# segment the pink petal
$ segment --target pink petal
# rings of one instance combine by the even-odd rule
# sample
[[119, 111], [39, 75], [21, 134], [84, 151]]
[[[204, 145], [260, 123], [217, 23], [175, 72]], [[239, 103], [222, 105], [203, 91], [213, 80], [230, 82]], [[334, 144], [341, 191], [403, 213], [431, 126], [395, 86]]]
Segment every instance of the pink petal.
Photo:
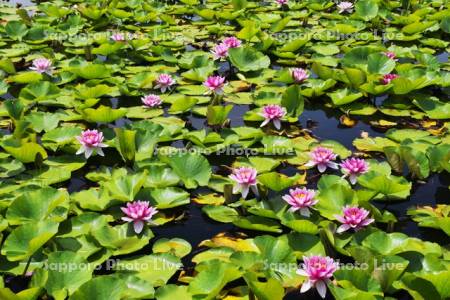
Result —
[[279, 130], [281, 129], [281, 123], [279, 119], [274, 119], [273, 122], [276, 129]]
[[300, 293], [303, 293], [309, 290], [310, 288], [311, 290], [312, 285], [310, 280], [308, 280], [302, 284], [300, 291]]
[[325, 298], [327, 289], [326, 285], [323, 281], [320, 281], [316, 282], [315, 286], [318, 292], [321, 297], [321, 298]]
[[366, 226], [374, 222], [374, 219], [368, 219], [364, 220], [361, 224], [362, 226]]
[[134, 231], [138, 234], [142, 232], [144, 226], [144, 222], [140, 220], [136, 221], [135, 221], [133, 225], [134, 229]]
[[312, 161], [309, 161], [303, 166], [308, 167], [313, 167], [317, 164], [315, 162], [311, 160]]
[[234, 194], [238, 194], [241, 189], [241, 185], [240, 184], [236, 184], [233, 186], [233, 190], [232, 193]]
[[290, 212], [294, 212], [293, 213], [297, 211], [298, 210], [300, 209], [297, 207], [292, 206], [288, 211]]
[[261, 123], [260, 127], [264, 127], [266, 125], [270, 122], [270, 119], [266, 119]]
[[337, 169], [339, 168], [337, 163], [332, 162], [328, 162], [327, 165], [329, 167], [333, 169]]
[[320, 173], [322, 173], [327, 169], [327, 165], [323, 164], [318, 164], [317, 166]]
[[259, 193], [257, 185], [251, 185], [250, 187], [252, 191], [255, 195], [255, 196], [259, 197]]
[[87, 159], [92, 155], [93, 151], [93, 149], [91, 148], [85, 148], [85, 158]]
[[249, 191], [249, 186], [247, 185], [242, 185], [242, 188], [241, 193], [243, 198], [246, 199], [247, 196]]
[[338, 215], [336, 214], [332, 216], [337, 220], [342, 223], [345, 223], [346, 221], [346, 220], [342, 215]]
[[351, 226], [347, 224], [344, 224], [338, 227], [336, 232], [339, 233], [345, 232], [346, 231], [350, 229], [351, 227]]
[[104, 156], [104, 153], [102, 149], [101, 148], [97, 148], [97, 154], [101, 156]]
[[301, 208], [300, 210], [300, 214], [306, 217], [310, 217], [310, 210], [307, 208]]

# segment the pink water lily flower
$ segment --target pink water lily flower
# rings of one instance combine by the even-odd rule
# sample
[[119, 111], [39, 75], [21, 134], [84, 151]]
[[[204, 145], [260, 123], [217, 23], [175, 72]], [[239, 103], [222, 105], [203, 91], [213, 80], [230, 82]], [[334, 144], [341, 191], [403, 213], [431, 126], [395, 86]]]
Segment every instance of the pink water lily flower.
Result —
[[109, 147], [103, 143], [103, 133], [98, 131], [94, 129], [95, 130], [87, 130], [82, 132], [80, 136], [76, 137], [80, 144], [81, 144], [81, 148], [76, 152], [77, 155], [83, 153], [85, 154], [86, 159], [90, 157], [94, 152], [104, 157], [104, 154], [102, 148]]
[[355, 184], [358, 176], [367, 172], [369, 168], [367, 162], [363, 159], [354, 158], [350, 158], [345, 160], [341, 163], [341, 169], [344, 174], [343, 178], [349, 176], [349, 179], [352, 184]]
[[234, 185], [233, 192], [235, 194], [241, 192], [243, 198], [245, 199], [247, 197], [250, 187], [254, 194], [258, 196], [257, 181], [256, 179], [257, 175], [257, 171], [250, 167], [241, 167], [239, 168], [233, 169], [233, 173], [228, 177], [235, 181], [236, 184]]
[[291, 68], [291, 73], [292, 77], [296, 83], [300, 83], [304, 81], [309, 78], [309, 75], [305, 69], [299, 68], [293, 68], [292, 70]]
[[53, 69], [51, 60], [49, 60], [45, 58], [36, 58], [38, 59], [34, 59], [32, 63], [32, 67], [30, 67], [30, 69], [39, 73], [45, 73], [49, 75], [51, 75]]
[[279, 105], [274, 104], [270, 104], [263, 107], [261, 113], [259, 114], [265, 118], [265, 119], [261, 125], [259, 126], [262, 127], [266, 125], [270, 122], [272, 121], [276, 129], [279, 130], [281, 127], [281, 120], [286, 114], [286, 109], [283, 107]]
[[308, 279], [302, 284], [301, 288], [300, 293], [303, 293], [314, 287], [322, 298], [325, 298], [327, 289], [327, 284], [331, 281], [330, 279], [333, 275], [337, 268], [337, 263], [331, 258], [327, 256], [326, 257], [318, 256], [311, 256], [309, 257], [303, 257], [303, 261], [302, 268], [297, 270], [297, 274], [302, 276], [306, 276]]
[[346, 231], [350, 229], [357, 231], [366, 226], [374, 222], [374, 219], [368, 218], [369, 212], [363, 208], [360, 208], [356, 206], [348, 206], [348, 205], [343, 208], [343, 215], [336, 215], [334, 216], [338, 221], [342, 223], [338, 228], [336, 232], [341, 233]]
[[383, 53], [384, 55], [388, 57], [388, 58], [393, 60], [396, 61], [397, 61], [395, 53], [390, 51], [387, 51]]
[[228, 51], [229, 47], [224, 43], [219, 43], [221, 44], [216, 45], [212, 51], [211, 52], [213, 53], [214, 57], [215, 60], [227, 57], [228, 55]]
[[209, 90], [209, 91], [214, 93], [217, 94], [223, 94], [223, 88], [225, 85], [225, 77], [217, 76], [209, 76], [204, 82], [204, 86], [206, 86]]
[[310, 154], [311, 160], [304, 166], [310, 167], [317, 166], [318, 170], [322, 173], [329, 167], [333, 169], [338, 169], [338, 165], [334, 162], [333, 161], [337, 158], [337, 154], [334, 154], [332, 150], [330, 149], [319, 146], [314, 149]]
[[344, 2], [340, 2], [337, 6], [339, 9], [339, 13], [341, 13], [346, 12], [351, 13], [353, 9], [353, 5], [352, 3], [347, 1], [342, 1]]
[[319, 201], [314, 199], [315, 194], [315, 190], [309, 190], [305, 188], [297, 188], [295, 189], [290, 189], [288, 194], [283, 196], [282, 199], [286, 201], [291, 207], [288, 211], [294, 212], [299, 210], [301, 215], [308, 217], [310, 216], [310, 211], [309, 209]]
[[157, 213], [159, 213], [157, 209], [149, 205], [149, 202], [145, 201], [135, 201], [131, 203], [127, 203], [126, 207], [122, 207], [121, 209], [126, 216], [121, 218], [124, 221], [129, 222], [133, 222], [134, 231], [138, 234], [141, 233], [146, 222], [150, 222], [152, 217]]
[[119, 32], [117, 32], [113, 34], [112, 33], [111, 38], [112, 40], [118, 42], [124, 42], [126, 39], [124, 34]]
[[277, 4], [282, 5], [287, 5], [288, 1], [289, 0], [275, 0]]
[[171, 75], [167, 74], [160, 74], [156, 81], [157, 85], [155, 85], [155, 89], [160, 89], [162, 93], [163, 93], [173, 85], [175, 84], [175, 80], [173, 79]]
[[235, 37], [228, 37], [223, 40], [223, 44], [224, 44], [229, 48], [235, 48], [240, 47], [241, 43], [241, 41]]
[[399, 75], [395, 74], [385, 74], [381, 80], [381, 83], [385, 85], [389, 84], [393, 79], [394, 81], [394, 79], [399, 77]]
[[161, 105], [162, 101], [160, 97], [160, 96], [154, 94], [150, 94], [141, 98], [142, 101], [145, 106], [148, 107], [152, 108]]

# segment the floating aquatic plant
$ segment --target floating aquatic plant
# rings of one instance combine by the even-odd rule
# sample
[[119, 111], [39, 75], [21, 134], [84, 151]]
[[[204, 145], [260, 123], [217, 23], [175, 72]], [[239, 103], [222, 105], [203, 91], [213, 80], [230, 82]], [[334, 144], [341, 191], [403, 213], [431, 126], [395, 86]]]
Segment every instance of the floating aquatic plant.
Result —
[[262, 127], [266, 125], [272, 121], [276, 129], [280, 129], [281, 127], [281, 120], [286, 114], [286, 109], [278, 105], [273, 104], [269, 104], [271, 105], [264, 106], [261, 113], [265, 120], [264, 119], [263, 123], [259, 126]]
[[327, 289], [326, 285], [331, 282], [330, 278], [332, 277], [337, 268], [336, 264], [333, 259], [329, 257], [315, 256], [308, 257], [303, 257], [303, 266], [296, 273], [303, 276], [307, 276], [307, 280], [303, 283], [300, 292], [304, 293], [311, 288], [316, 288], [317, 291], [322, 298], [325, 298]]
[[323, 147], [319, 146], [314, 149], [310, 152], [310, 159], [305, 166], [310, 167], [318, 166], [317, 167], [319, 171], [319, 172], [324, 173], [327, 168], [338, 169], [338, 165], [334, 162], [337, 158], [337, 154], [334, 153], [333, 150]]
[[103, 142], [103, 133], [95, 129], [91, 130], [87, 130], [82, 132], [80, 136], [76, 137], [78, 141], [81, 145], [80, 149], [78, 150], [76, 154], [80, 154], [84, 153], [85, 157], [88, 158], [93, 154], [97, 154], [103, 156], [104, 154], [102, 148], [108, 147]]
[[343, 12], [351, 13], [353, 10], [353, 3], [346, 1], [342, 1], [341, 3], [340, 1], [338, 5], [337, 3], [338, 10], [339, 8], [339, 13], [345, 13]]
[[175, 84], [175, 80], [173, 79], [171, 75], [167, 74], [160, 74], [157, 79], [156, 82], [155, 89], [160, 89], [162, 93], [166, 92], [171, 86]]
[[121, 209], [126, 216], [121, 218], [124, 221], [128, 222], [132, 222], [134, 230], [137, 234], [141, 233], [145, 224], [146, 223], [150, 222], [153, 216], [158, 213], [158, 210], [153, 207], [151, 207], [147, 201], [135, 201], [131, 203], [127, 203], [126, 207], [122, 207]]
[[32, 61], [32, 67], [30, 67], [30, 69], [39, 73], [46, 73], [49, 75], [51, 75], [52, 71], [52, 62], [49, 60], [45, 58], [38, 58]]
[[353, 157], [345, 160], [340, 164], [342, 171], [343, 172], [345, 177], [349, 177], [350, 182], [355, 185], [358, 176], [365, 173], [369, 170], [369, 167], [367, 163], [364, 159], [354, 158]]
[[449, 192], [450, 152], [448, 36], [450, 32], [449, 5], [446, 1], [279, 1], [141, 1], [24, 1], [21, 7], [0, 3], [0, 97], [0, 299], [114, 300], [127, 299], [244, 299], [279, 300], [294, 297], [298, 299], [392, 299], [396, 298], [449, 299], [448, 237], [450, 233]]
[[154, 94], [150, 94], [141, 98], [142, 101], [145, 106], [150, 108], [159, 106], [160, 104], [161, 106], [162, 101], [160, 97], [160, 96]]
[[310, 208], [315, 205], [319, 201], [314, 199], [315, 195], [315, 190], [309, 190], [305, 188], [300, 189], [299, 187], [295, 189], [290, 189], [288, 194], [281, 197], [291, 206], [288, 210], [294, 212], [299, 210], [300, 214], [306, 217], [310, 217]]
[[343, 224], [337, 228], [337, 233], [341, 233], [350, 229], [359, 230], [364, 227], [374, 222], [374, 219], [368, 218], [369, 212], [363, 208], [356, 207], [352, 206], [347, 206], [343, 208], [343, 215], [335, 215], [335, 218]]
[[210, 76], [205, 80], [204, 85], [204, 86], [208, 88], [210, 92], [219, 95], [223, 93], [223, 88], [225, 85], [225, 78], [220, 76]]
[[236, 182], [232, 191], [235, 193], [241, 192], [243, 198], [246, 198], [250, 188], [256, 195], [258, 194], [257, 183], [256, 176], [257, 178], [257, 171], [250, 167], [239, 167], [241, 168], [234, 169], [232, 174], [229, 177]]

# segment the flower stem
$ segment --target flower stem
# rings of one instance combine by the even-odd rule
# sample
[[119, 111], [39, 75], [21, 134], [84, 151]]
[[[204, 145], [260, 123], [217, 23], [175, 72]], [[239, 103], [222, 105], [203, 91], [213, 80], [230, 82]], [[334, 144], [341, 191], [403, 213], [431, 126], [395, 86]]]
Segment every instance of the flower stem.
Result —
[[28, 260], [24, 270], [22, 276], [25, 276], [28, 270], [29, 266], [31, 262], [31, 255]]

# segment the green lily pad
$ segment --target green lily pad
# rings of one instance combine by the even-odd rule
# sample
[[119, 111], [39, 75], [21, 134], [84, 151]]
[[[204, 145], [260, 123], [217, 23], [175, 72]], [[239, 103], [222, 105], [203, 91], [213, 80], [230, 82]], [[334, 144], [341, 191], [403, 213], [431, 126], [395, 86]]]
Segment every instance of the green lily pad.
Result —
[[161, 156], [161, 159], [169, 164], [174, 171], [181, 179], [184, 183], [187, 188], [194, 188], [199, 185], [204, 186], [208, 184], [211, 174], [211, 168], [208, 162], [204, 157], [199, 154], [194, 154], [187, 152], [189, 153], [183, 153], [167, 156]]
[[240, 277], [241, 275], [241, 271], [239, 271], [237, 267], [232, 264], [223, 262], [217, 260], [213, 260], [202, 263], [200, 272], [189, 285], [188, 291], [193, 295], [213, 297], [217, 295], [226, 284]]
[[35, 191], [25, 192], [13, 201], [7, 210], [6, 217], [8, 221], [11, 225], [17, 225], [24, 224], [29, 222], [32, 223], [47, 220], [58, 222], [65, 220], [67, 216], [69, 205], [69, 194], [65, 191], [57, 190], [49, 187], [45, 187]]
[[47, 153], [44, 148], [40, 145], [36, 143], [31, 142], [27, 142], [23, 143], [17, 140], [4, 140], [0, 145], [4, 150], [21, 162], [26, 163], [34, 162], [37, 157], [39, 156], [44, 159], [47, 158]]
[[5, 255], [9, 261], [19, 261], [27, 259], [33, 255], [37, 251], [57, 233], [59, 224], [53, 221], [39, 221], [41, 222], [27, 223], [18, 227], [12, 231], [5, 241], [1, 251], [2, 255]]
[[66, 252], [52, 252], [49, 256], [48, 263], [49, 267], [48, 272], [48, 278], [46, 284], [46, 290], [56, 299], [65, 299], [69, 295], [73, 294], [80, 286], [92, 279], [92, 271], [93, 271], [87, 261], [73, 252], [64, 251]]
[[235, 220], [234, 220], [233, 224], [241, 228], [253, 230], [270, 232], [277, 233], [281, 233], [282, 231], [279, 224], [275, 221], [271, 219], [266, 218], [257, 216], [250, 216], [246, 217], [241, 217]]
[[155, 286], [161, 286], [167, 283], [167, 282], [182, 266], [179, 258], [169, 253], [161, 253], [149, 255], [141, 256], [137, 258], [127, 259], [120, 260], [113, 268], [120, 273], [132, 273], [149, 284]]
[[42, 74], [32, 71], [27, 71], [29, 72], [24, 72], [13, 75], [8, 78], [9, 81], [14, 82], [20, 84], [26, 84], [40, 81], [43, 77]]
[[111, 276], [100, 276], [93, 279], [83, 284], [74, 294], [69, 297], [69, 300], [81, 300], [85, 299], [100, 300], [120, 300], [122, 292], [125, 288], [125, 282], [115, 277]]
[[355, 6], [355, 9], [358, 16], [359, 16], [366, 21], [368, 21], [372, 19], [377, 16], [379, 8], [377, 2], [373, 0], [364, 0], [362, 1], [358, 1]]
[[91, 108], [83, 109], [82, 113], [85, 119], [90, 122], [98, 122], [107, 123], [112, 122], [125, 116], [127, 112], [126, 108], [113, 109], [107, 106], [102, 105], [95, 109]]
[[395, 66], [395, 61], [392, 59], [381, 53], [373, 53], [368, 56], [368, 70], [370, 73], [379, 74], [387, 74], [391, 72], [394, 68]]
[[145, 228], [141, 234], [137, 236], [132, 227], [127, 224], [123, 224], [113, 227], [109, 226], [104, 226], [93, 230], [92, 235], [102, 246], [112, 250], [114, 255], [119, 255], [131, 253], [141, 249], [148, 244], [149, 240], [153, 237], [153, 233], [149, 229]]
[[244, 72], [260, 70], [266, 68], [270, 65], [270, 61], [269, 57], [254, 49], [250, 47], [241, 47], [229, 49], [229, 56], [230, 60], [239, 70]]
[[83, 66], [70, 68], [69, 70], [79, 76], [85, 79], [89, 79], [106, 78], [111, 76], [111, 71], [109, 68], [104, 65], [98, 64], [88, 64]]
[[300, 88], [296, 85], [292, 85], [291, 87], [287, 88], [285, 92], [283, 94], [281, 102], [281, 105], [285, 107], [288, 114], [294, 118], [298, 118], [302, 113], [304, 109], [304, 101]]
[[[152, 202], [157, 208], [162, 209], [170, 208], [188, 204], [190, 203], [190, 199], [189, 194], [182, 189], [175, 187], [168, 187], [162, 188], [154, 189], [150, 191], [150, 195], [152, 199]], [[145, 193], [145, 190], [142, 191]]]
[[111, 179], [103, 184], [103, 185], [109, 192], [113, 198], [118, 200], [125, 201], [130, 201], [134, 200], [139, 191], [142, 187], [146, 179], [146, 174], [144, 173], [130, 174], [129, 176], [125, 169], [118, 169], [113, 172]]
[[285, 189], [296, 184], [298, 182], [302, 182], [302, 180], [300, 180], [304, 177], [300, 174], [294, 175], [296, 176], [290, 177], [286, 176], [286, 175], [275, 172], [268, 172], [270, 173], [265, 173], [260, 175], [257, 177], [259, 182], [265, 186], [266, 186], [272, 190], [276, 191], [280, 191]]
[[238, 213], [234, 208], [218, 205], [220, 206], [212, 205], [207, 205], [202, 208], [202, 211], [205, 213], [212, 219], [219, 222], [228, 223], [232, 222], [238, 219], [239, 214]]
[[20, 91], [19, 98], [24, 100], [37, 102], [41, 102], [49, 100], [54, 99], [60, 95], [60, 90], [57, 86], [50, 82], [46, 81], [40, 81], [38, 82], [30, 83]]
[[350, 90], [346, 88], [345, 89], [334, 91], [336, 92], [331, 93], [327, 93], [327, 94], [331, 99], [332, 100], [334, 105], [338, 106], [350, 103], [355, 101], [363, 96], [363, 94], [355, 91]]
[[192, 248], [190, 244], [186, 241], [182, 239], [177, 238], [169, 239], [165, 238], [161, 238], [154, 243], [152, 249], [154, 253], [171, 253], [180, 258], [181, 258], [187, 255], [191, 252]]
[[423, 111], [430, 117], [434, 119], [446, 119], [450, 118], [450, 105], [449, 103], [445, 103], [438, 100], [428, 99], [416, 99], [412, 102]]
[[179, 299], [192, 300], [192, 296], [188, 291], [188, 287], [186, 286], [178, 286], [173, 284], [169, 284], [159, 288], [156, 292], [155, 296], [157, 300], [164, 300]]

